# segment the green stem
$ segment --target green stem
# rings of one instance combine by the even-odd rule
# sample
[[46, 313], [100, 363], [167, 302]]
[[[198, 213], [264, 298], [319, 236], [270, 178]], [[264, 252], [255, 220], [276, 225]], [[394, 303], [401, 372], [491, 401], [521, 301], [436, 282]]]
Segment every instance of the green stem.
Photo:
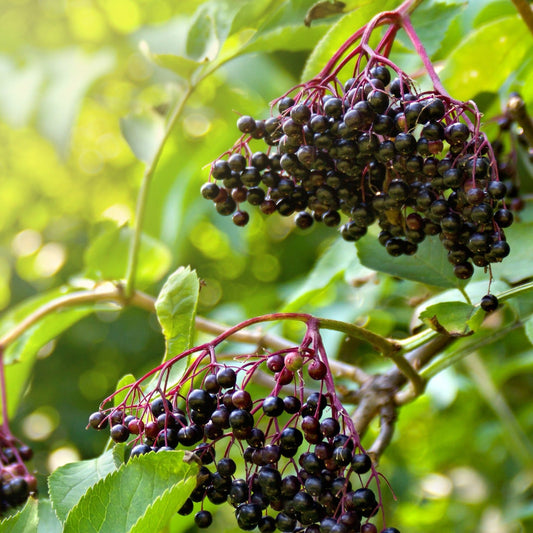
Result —
[[472, 303], [471, 299], [468, 294], [464, 288], [464, 287], [459, 286], [458, 289], [460, 291], [464, 298], [466, 302], [467, 303], [471, 305], [472, 305]]
[[484, 363], [477, 353], [474, 353], [464, 360], [464, 363], [477, 386], [479, 391], [487, 403], [497, 415], [506, 431], [504, 433], [508, 441], [511, 452], [516, 453], [521, 459], [525, 466], [529, 466], [533, 465], [533, 446], [521, 427], [513, 412], [506, 401], [504, 396], [497, 388], [493, 381], [491, 376]]
[[435, 330], [429, 328], [423, 330], [420, 332], [407, 338], [396, 341], [396, 343], [400, 345], [402, 353], [410, 352], [415, 349], [425, 344], [439, 335]]
[[522, 327], [522, 323], [514, 323], [491, 333], [482, 338], [477, 339], [458, 349], [445, 354], [445, 355], [428, 366], [420, 372], [421, 377], [428, 380], [450, 366], [451, 366], [480, 348], [488, 345], [504, 337], [511, 332], [520, 327]]
[[528, 293], [533, 291], [533, 282], [529, 282], [512, 288], [502, 292], [497, 295], [498, 301], [504, 301], [512, 298], [516, 296]]
[[125, 294], [126, 298], [131, 297], [135, 290], [135, 280], [141, 239], [141, 235], [144, 222], [145, 212], [148, 195], [149, 190], [153, 176], [157, 167], [165, 145], [176, 123], [181, 116], [186, 103], [196, 87], [196, 85], [188, 85], [185, 92], [174, 108], [161, 141], [153, 158], [147, 165], [144, 172], [141, 185], [137, 199], [134, 227], [134, 232], [131, 240], [128, 257], [128, 262], [126, 275]]

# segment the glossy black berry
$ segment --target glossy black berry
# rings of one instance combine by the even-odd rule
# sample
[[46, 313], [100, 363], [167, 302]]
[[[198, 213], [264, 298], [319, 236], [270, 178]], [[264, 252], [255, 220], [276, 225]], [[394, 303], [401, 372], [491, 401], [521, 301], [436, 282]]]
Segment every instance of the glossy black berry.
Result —
[[254, 419], [252, 415], [247, 411], [243, 409], [236, 409], [230, 413], [229, 418], [229, 423], [232, 429], [237, 429], [252, 428], [254, 424]]
[[284, 407], [285, 411], [290, 414], [294, 414], [299, 412], [301, 408], [301, 403], [299, 399], [297, 397], [293, 396], [288, 396], [283, 399]]
[[200, 511], [195, 514], [194, 521], [197, 527], [202, 529], [210, 526], [212, 522], [212, 516], [210, 512], [202, 510], [203, 511]]
[[107, 416], [100, 412], [94, 412], [96, 413], [92, 413], [89, 417], [89, 425], [93, 428], [98, 430], [102, 430], [108, 426], [108, 421], [106, 417]]
[[512, 223], [514, 218], [512, 213], [510, 210], [501, 208], [494, 213], [494, 220], [501, 228], [505, 228], [509, 227]]
[[129, 438], [130, 433], [127, 427], [121, 424], [116, 424], [111, 428], [110, 432], [110, 436], [113, 441], [119, 443], [124, 442]]
[[284, 409], [284, 404], [283, 399], [277, 396], [269, 396], [263, 400], [262, 409], [265, 414], [270, 417], [277, 417], [283, 413]]
[[217, 197], [220, 192], [220, 189], [217, 184], [212, 182], [209, 182], [204, 184], [201, 188], [201, 192], [202, 196], [206, 199], [213, 200]]
[[132, 448], [130, 455], [130, 458], [145, 454], [150, 452], [154, 450], [149, 446], [145, 444], [138, 444]]
[[351, 466], [352, 470], [358, 474], [364, 474], [368, 472], [371, 468], [372, 464], [370, 457], [366, 454], [361, 453], [359, 454], [354, 454], [351, 462]]
[[219, 370], [216, 375], [216, 380], [219, 386], [224, 389], [228, 389], [234, 387], [236, 383], [237, 376], [235, 371], [231, 368], [226, 367]]
[[486, 294], [488, 295], [483, 296], [481, 300], [480, 305], [483, 310], [488, 313], [495, 311], [498, 307], [499, 303], [497, 297], [491, 294]]

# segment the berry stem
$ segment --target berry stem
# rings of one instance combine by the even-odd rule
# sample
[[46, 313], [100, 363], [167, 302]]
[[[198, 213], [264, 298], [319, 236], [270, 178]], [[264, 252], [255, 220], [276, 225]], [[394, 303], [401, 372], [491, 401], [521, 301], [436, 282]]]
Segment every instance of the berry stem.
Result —
[[188, 85], [182, 97], [175, 106], [169, 120], [164, 134], [151, 161], [146, 165], [137, 199], [134, 227], [134, 232], [131, 241], [129, 251], [126, 275], [125, 292], [126, 298], [132, 297], [135, 289], [135, 281], [142, 230], [144, 222], [146, 205], [150, 186], [165, 145], [173, 129], [177, 122], [181, 117], [182, 113], [189, 98], [196, 88], [196, 85]]
[[436, 91], [449, 98], [451, 98], [443, 86], [424, 47], [417, 34], [411, 22], [410, 18], [407, 14], [402, 17], [401, 25], [411, 41], [414, 47], [416, 52], [422, 60], [422, 61]]

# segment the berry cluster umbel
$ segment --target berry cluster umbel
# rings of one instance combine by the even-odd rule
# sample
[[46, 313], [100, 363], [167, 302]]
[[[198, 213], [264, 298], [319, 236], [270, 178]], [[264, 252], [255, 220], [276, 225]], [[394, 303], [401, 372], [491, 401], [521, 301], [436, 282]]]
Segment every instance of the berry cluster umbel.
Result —
[[[416, 254], [418, 244], [428, 237], [439, 236], [458, 279], [469, 279], [473, 273], [473, 265], [483, 267], [502, 260], [510, 251], [503, 230], [511, 225], [514, 216], [505, 206], [506, 187], [498, 178], [497, 167], [490, 144], [479, 130], [478, 113], [473, 105], [456, 101], [435, 91], [417, 93], [413, 82], [403, 72], [391, 80], [391, 69], [381, 64], [368, 65], [358, 76], [349, 79], [342, 88], [334, 82], [324, 88], [314, 79], [293, 97], [283, 96], [277, 103], [277, 114], [266, 120], [256, 120], [250, 116], [241, 116], [236, 123], [243, 135], [229, 152], [212, 164], [210, 181], [202, 186], [202, 195], [213, 202], [219, 215], [232, 215], [236, 225], [246, 225], [249, 217], [244, 205], [256, 206], [267, 215], [276, 212], [283, 216], [295, 214], [294, 224], [303, 230], [318, 222], [330, 227], [337, 227], [345, 241], [356, 241], [366, 235], [369, 226], [377, 221], [381, 229], [378, 240], [392, 256]], [[252, 139], [262, 139], [269, 146], [266, 151], [253, 152], [250, 146]]]
[[5, 424], [0, 427], [0, 515], [11, 508], [16, 507], [26, 502], [29, 496], [37, 492], [37, 481], [34, 475], [29, 472], [25, 463], [33, 457], [33, 452], [31, 448], [13, 437]]
[[[214, 504], [229, 504], [233, 506], [239, 528], [246, 531], [258, 528], [262, 532], [346, 533], [351, 532], [377, 533], [377, 527], [369, 521], [382, 510], [380, 475], [362, 446], [352, 421], [337, 396], [316, 320], [310, 318], [307, 323], [307, 331], [300, 345], [280, 351], [248, 354], [230, 362], [219, 361], [214, 348], [228, 337], [228, 332], [210, 342], [183, 353], [119, 392], [127, 394], [125, 399], [117, 408], [103, 409], [113, 396], [104, 401], [101, 409], [90, 416], [88, 425], [100, 430], [110, 426], [110, 436], [116, 442], [131, 441], [131, 456], [181, 448], [191, 449], [202, 464], [196, 488], [179, 511], [183, 516], [196, 510], [195, 523], [200, 528], [208, 527], [212, 520], [211, 514], [202, 508], [205, 498]], [[193, 362], [177, 385], [165, 389], [170, 370], [175, 363], [193, 354]], [[252, 396], [250, 384], [258, 373], [270, 374], [274, 385], [266, 396]], [[159, 377], [153, 392], [145, 394], [140, 386], [158, 371]], [[396, 529], [387, 527], [383, 532], [394, 533]]]

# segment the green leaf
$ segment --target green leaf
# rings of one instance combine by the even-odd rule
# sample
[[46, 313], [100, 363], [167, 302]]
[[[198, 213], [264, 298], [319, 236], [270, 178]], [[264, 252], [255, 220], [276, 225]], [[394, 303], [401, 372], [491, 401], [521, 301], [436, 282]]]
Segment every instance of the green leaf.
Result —
[[52, 507], [50, 500], [46, 499], [39, 499], [38, 506], [38, 527], [36, 533], [62, 533], [62, 525]]
[[220, 47], [220, 44], [217, 38], [215, 28], [215, 23], [210, 13], [205, 8], [198, 11], [194, 21], [188, 32], [186, 46], [186, 52], [189, 57], [197, 61], [205, 61], [214, 59], [216, 56]]
[[284, 2], [284, 0], [254, 0], [243, 5], [235, 15], [233, 19], [229, 35], [233, 35], [240, 32], [244, 29], [256, 29], [261, 28], [266, 19], [270, 18]]
[[[129, 373], [120, 378], [118, 382], [115, 390], [119, 391], [118, 390], [131, 384], [137, 381], [133, 374]], [[113, 398], [115, 408], [124, 400], [130, 389], [127, 389], [119, 393], [117, 393]]]
[[140, 43], [140, 49], [143, 55], [160, 67], [170, 70], [182, 78], [188, 80], [190, 79], [192, 75], [202, 63], [190, 58], [180, 55], [165, 53], [152, 53], [146, 40]]
[[[119, 280], [124, 278], [126, 273], [129, 249], [133, 231], [130, 227], [118, 227], [114, 226], [109, 230], [105, 231], [96, 237], [84, 253], [85, 275], [91, 279], [100, 280]], [[162, 242], [142, 233], [136, 277], [136, 283], [138, 287], [148, 286], [158, 281], [165, 275], [169, 268], [172, 260], [171, 252]]]
[[59, 519], [64, 522], [71, 509], [76, 505], [89, 488], [112, 472], [116, 470], [120, 463], [114, 448], [124, 449], [126, 445], [119, 445], [107, 451], [98, 457], [94, 459], [76, 462], [67, 464], [57, 469], [49, 476], [48, 480], [49, 492], [52, 505]]
[[134, 458], [87, 490], [78, 503], [72, 510], [65, 523], [64, 533], [143, 533], [147, 531], [159, 531], [181, 507], [195, 486], [198, 467], [195, 463], [190, 464], [184, 461], [184, 451], [170, 451], [156, 454], [150, 453]]
[[160, 146], [165, 134], [165, 122], [162, 116], [153, 111], [140, 114], [131, 114], [121, 119], [120, 124], [121, 132], [133, 153], [137, 159], [149, 165], [155, 156]]
[[326, 24], [313, 25], [312, 27], [307, 27], [301, 24], [297, 25], [279, 27], [267, 32], [258, 33], [251, 39], [239, 50], [239, 54], [258, 52], [271, 52], [281, 50], [299, 51], [312, 49], [317, 41], [323, 36], [328, 27]]
[[0, 522], [0, 531], [3, 533], [29, 533], [37, 530], [38, 518], [38, 502], [33, 498], [29, 498], [21, 511]]
[[363, 265], [376, 271], [383, 272], [399, 277], [439, 287], [449, 288], [462, 286], [463, 282], [454, 277], [452, 265], [447, 261], [447, 253], [438, 238], [429, 238], [419, 244], [417, 253], [412, 256], [393, 257], [388, 254], [383, 246], [379, 243], [374, 229], [372, 234], [367, 235], [356, 243], [359, 259]]
[[200, 286], [198, 277], [195, 271], [191, 271], [190, 267], [180, 267], [168, 278], [160, 292], [155, 305], [157, 314], [166, 342], [166, 348], [165, 361], [190, 348]]
[[292, 294], [288, 298], [286, 303], [282, 309], [282, 312], [289, 312], [299, 310], [316, 295], [331, 286], [336, 280], [340, 279], [349, 267], [353, 272], [355, 267], [364, 268], [360, 266], [355, 252], [352, 246], [349, 246], [344, 240], [339, 238], [324, 252], [318, 260], [303, 284]]
[[441, 334], [453, 337], [461, 337], [474, 333], [467, 323], [480, 308], [463, 302], [458, 301], [454, 302], [444, 302], [427, 307], [418, 317], [429, 327]]
[[[453, 301], [463, 301], [464, 295], [459, 289], [451, 289], [440, 293], [427, 300], [417, 307], [413, 314], [415, 320], [411, 325], [412, 330], [421, 325], [418, 317], [428, 308], [437, 304]], [[484, 279], [479, 281], [471, 281], [464, 290], [473, 304], [479, 303], [484, 295], [487, 294], [488, 286], [488, 280]], [[491, 293], [496, 295], [501, 292], [505, 291], [509, 288], [508, 284], [502, 281], [497, 280], [492, 282], [491, 287]], [[475, 331], [480, 327], [476, 322], [479, 318], [484, 319], [484, 312], [479, 315], [476, 313], [472, 314], [473, 322], [469, 327]]]
[[381, 2], [366, 2], [360, 8], [353, 11], [344, 16], [334, 25], [329, 30], [320, 41], [313, 50], [307, 61], [301, 77], [303, 82], [314, 77], [322, 69], [344, 41], [359, 28], [365, 24], [376, 14], [381, 11], [392, 9], [400, 3], [396, 0], [385, 0]]
[[480, 27], [463, 39], [448, 57], [442, 70], [439, 74], [444, 86], [455, 99], [468, 100], [477, 94], [483, 92], [497, 92], [512, 72], [519, 67], [524, 59], [530, 56], [533, 45], [533, 39], [528, 29], [519, 16], [511, 16], [498, 19]]

